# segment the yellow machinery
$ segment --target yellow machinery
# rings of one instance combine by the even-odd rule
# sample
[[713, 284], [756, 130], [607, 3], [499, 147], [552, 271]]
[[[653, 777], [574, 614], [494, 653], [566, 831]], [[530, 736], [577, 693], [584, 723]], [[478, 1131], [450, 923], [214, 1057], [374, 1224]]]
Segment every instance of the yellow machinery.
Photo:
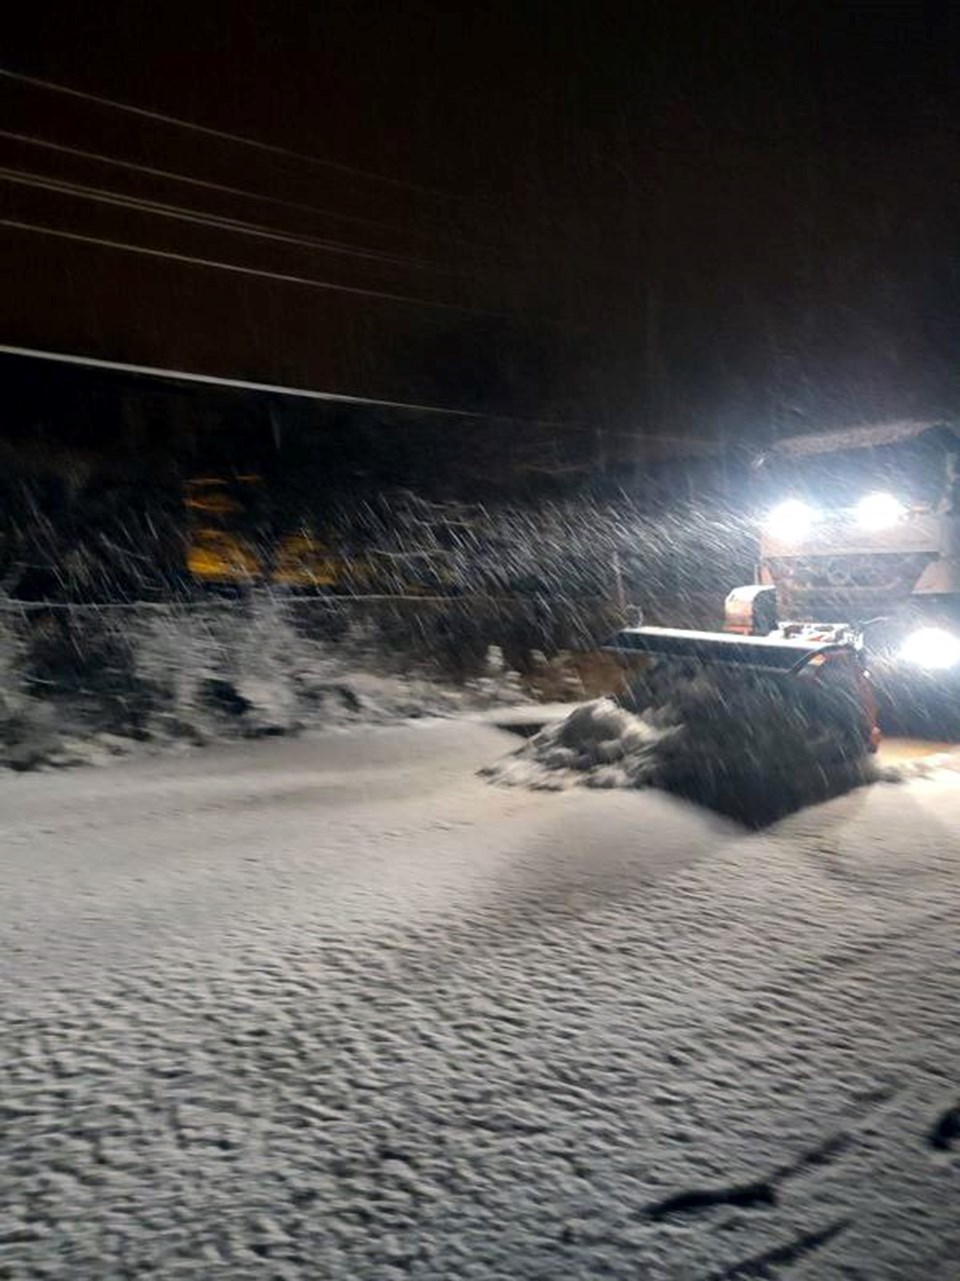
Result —
[[333, 553], [329, 545], [307, 531], [284, 536], [277, 545], [270, 573], [270, 581], [283, 586], [331, 590], [356, 583], [358, 566]]
[[254, 542], [232, 527], [247, 508], [241, 497], [230, 490], [240, 486], [257, 484], [257, 476], [237, 477], [234, 485], [221, 478], [205, 476], [187, 481], [185, 501], [188, 519], [186, 562], [189, 573], [199, 581], [212, 584], [252, 583], [259, 580], [261, 573], [261, 560]]
[[186, 506], [188, 514], [187, 569], [196, 580], [213, 585], [230, 585], [264, 583], [307, 589], [334, 590], [359, 581], [360, 567], [333, 552], [328, 543], [306, 530], [281, 535], [278, 539], [265, 540], [244, 529], [258, 496], [259, 476], [243, 475], [229, 480], [217, 477], [200, 477], [187, 482]]
[[186, 567], [195, 580], [213, 586], [267, 584], [305, 591], [399, 595], [451, 595], [456, 588], [451, 554], [439, 548], [414, 552], [373, 550], [362, 556], [350, 556], [337, 549], [334, 540], [305, 527], [270, 537], [257, 533], [256, 509], [261, 496], [261, 478], [256, 475], [242, 475], [231, 478], [201, 477], [187, 481], [185, 502], [188, 516]]

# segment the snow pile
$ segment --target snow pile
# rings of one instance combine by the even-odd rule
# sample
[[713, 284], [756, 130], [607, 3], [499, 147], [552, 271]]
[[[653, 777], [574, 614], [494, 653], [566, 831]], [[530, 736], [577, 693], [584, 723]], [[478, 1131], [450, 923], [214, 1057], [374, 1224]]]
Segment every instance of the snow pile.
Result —
[[23, 672], [25, 654], [22, 639], [4, 615], [0, 612], [0, 763], [16, 769], [29, 769], [54, 757], [62, 745], [52, 709], [36, 699], [29, 697], [24, 687]]
[[19, 769], [95, 762], [129, 751], [136, 744], [205, 744], [223, 739], [295, 734], [310, 728], [439, 716], [523, 700], [518, 677], [493, 645], [475, 677], [456, 685], [427, 669], [390, 661], [384, 646], [358, 628], [356, 634], [335, 641], [300, 624], [282, 602], [266, 600], [249, 607], [190, 607], [173, 605], [126, 612], [59, 613], [30, 620], [29, 630], [0, 624], [0, 764]]
[[563, 722], [546, 727], [510, 756], [483, 771], [491, 780], [511, 785], [523, 785], [546, 790], [559, 790], [576, 783], [599, 787], [640, 787], [654, 782], [662, 740], [677, 730], [657, 728], [645, 718], [631, 713], [607, 697], [578, 706]]
[[[423, 672], [393, 670], [381, 652], [359, 640], [328, 643], [305, 634], [295, 626], [281, 605], [265, 604], [238, 628], [235, 617], [223, 613], [199, 620], [184, 636], [182, 628], [171, 628], [166, 618], [145, 621], [135, 648], [138, 681], [153, 694], [148, 726], [152, 736], [183, 735], [204, 741], [232, 732], [247, 737], [294, 733], [313, 725], [389, 721], [402, 718], [452, 714], [465, 706], [486, 706], [520, 697], [515, 674], [509, 671], [493, 646], [483, 674], [457, 688]], [[186, 661], [182, 661], [184, 643], [191, 647]]]
[[651, 701], [634, 712], [606, 697], [580, 706], [562, 723], [546, 727], [507, 758], [484, 771], [493, 782], [557, 790], [573, 785], [612, 788], [660, 787], [751, 823], [764, 823], [802, 806], [878, 777], [865, 748], [859, 704], [842, 690], [825, 691], [812, 682], [782, 683], [772, 678], [728, 672], [713, 676], [703, 673], [674, 683], [657, 698], [653, 690], [644, 691]]

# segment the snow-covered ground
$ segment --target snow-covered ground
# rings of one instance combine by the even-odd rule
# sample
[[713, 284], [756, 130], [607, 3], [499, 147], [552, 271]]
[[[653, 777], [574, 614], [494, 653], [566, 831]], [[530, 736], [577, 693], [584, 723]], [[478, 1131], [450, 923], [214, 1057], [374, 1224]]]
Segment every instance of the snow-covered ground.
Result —
[[476, 773], [518, 741], [490, 725], [449, 720], [392, 728], [359, 728], [120, 763], [111, 769], [0, 777], [0, 962], [5, 1028], [0, 1044], [0, 1277], [341, 1278], [362, 1281], [614, 1277], [678, 1281], [789, 1277], [793, 1281], [956, 1281], [960, 1271], [960, 774], [860, 789], [754, 834], [658, 791], [494, 788]]

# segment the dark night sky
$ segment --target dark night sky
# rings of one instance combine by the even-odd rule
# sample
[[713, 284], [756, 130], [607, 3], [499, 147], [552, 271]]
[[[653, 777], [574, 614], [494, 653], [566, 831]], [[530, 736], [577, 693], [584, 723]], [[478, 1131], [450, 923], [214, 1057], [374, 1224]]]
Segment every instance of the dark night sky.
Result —
[[3, 218], [496, 313], [493, 317], [281, 285], [7, 229], [2, 341], [366, 394], [601, 420], [614, 429], [757, 437], [841, 421], [960, 411], [956, 355], [960, 336], [960, 121], [955, 58], [960, 11], [942, 3], [580, 3], [459, 5], [278, 2], [256, 4], [65, 2], [22, 6], [6, 39], [5, 67], [415, 184], [418, 189], [268, 155], [3, 81], [6, 129], [320, 208], [324, 213], [259, 204], [15, 142], [0, 141], [5, 168], [260, 222], [401, 259], [392, 263], [252, 239], [3, 181]]

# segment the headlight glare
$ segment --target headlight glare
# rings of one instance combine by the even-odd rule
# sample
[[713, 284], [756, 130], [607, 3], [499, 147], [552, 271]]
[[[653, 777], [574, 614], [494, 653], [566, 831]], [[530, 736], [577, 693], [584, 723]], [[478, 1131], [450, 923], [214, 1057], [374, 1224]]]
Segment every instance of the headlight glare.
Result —
[[928, 670], [944, 670], [960, 664], [960, 636], [940, 628], [930, 627], [920, 629], [910, 634], [902, 645], [900, 652], [901, 659], [915, 666]]
[[772, 537], [780, 541], [791, 543], [802, 542], [808, 533], [816, 517], [816, 513], [811, 506], [799, 499], [788, 499], [778, 505], [768, 513], [765, 523], [766, 532]]
[[886, 492], [874, 492], [863, 497], [857, 505], [855, 511], [858, 525], [865, 530], [877, 531], [892, 527], [905, 513], [907, 508], [893, 495]]

